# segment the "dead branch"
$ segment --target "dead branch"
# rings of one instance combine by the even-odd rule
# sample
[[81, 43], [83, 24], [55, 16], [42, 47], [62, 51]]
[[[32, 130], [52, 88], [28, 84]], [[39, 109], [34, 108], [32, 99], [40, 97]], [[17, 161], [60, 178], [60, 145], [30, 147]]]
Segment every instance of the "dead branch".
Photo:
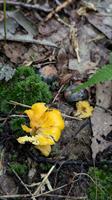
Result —
[[[46, 8], [43, 4], [42, 6], [38, 4], [33, 5], [31, 4], [21, 2], [17, 2], [16, 0], [16, 2], [12, 1], [7, 1], [7, 5], [18, 6], [22, 8], [28, 9], [32, 10], [30, 9], [37, 10], [45, 12], [50, 12], [53, 10], [50, 8]], [[0, 0], [0, 4], [3, 5], [4, 1], [2, 0]]]
[[[79, 197], [69, 196], [54, 194], [43, 194], [39, 195], [40, 196], [52, 197], [61, 198], [66, 198], [67, 196], [68, 199], [75, 200], [86, 200], [87, 198], [87, 196]], [[12, 199], [19, 198], [27, 198], [31, 196], [28, 194], [22, 194], [24, 195], [19, 194], [17, 195], [4, 195], [0, 196], [0, 199], [8, 199], [12, 198], [10, 199], [14, 198]], [[38, 197], [38, 196], [34, 196], [37, 197]]]

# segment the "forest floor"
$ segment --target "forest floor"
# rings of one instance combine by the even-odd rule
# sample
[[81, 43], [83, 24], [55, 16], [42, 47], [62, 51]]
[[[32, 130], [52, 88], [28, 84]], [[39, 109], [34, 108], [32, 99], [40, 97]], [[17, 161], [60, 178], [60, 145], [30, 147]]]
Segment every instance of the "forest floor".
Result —
[[[112, 0], [85, 0], [64, 0], [56, 0], [52, 1], [46, 0], [26, 0], [22, 1], [12, 0], [7, 1], [6, 6], [7, 9], [6, 18], [3, 9], [4, 0], [0, 0], [0, 98], [0, 154], [1, 158], [0, 163], [0, 199], [29, 199], [38, 200], [48, 199], [52, 200], [63, 199], [78, 200], [82, 199], [87, 200], [112, 200], [112, 98], [112, 82], [110, 81], [96, 85], [76, 94], [72, 89], [89, 79], [96, 71], [96, 70], [109, 63], [109, 57], [112, 50]], [[28, 106], [41, 101], [47, 103], [48, 107], [58, 109], [62, 114], [65, 123], [65, 127], [58, 142], [52, 146], [52, 151], [48, 157], [43, 156], [31, 143], [19, 144], [17, 141], [18, 136], [25, 135], [20, 125], [27, 119], [23, 115]], [[76, 112], [76, 102], [86, 100], [93, 106], [94, 111], [91, 117], [81, 120], [73, 114]], [[22, 66], [28, 68], [27, 74], [18, 71]], [[39, 80], [36, 80], [35, 73]], [[40, 85], [35, 85], [38, 81]]]

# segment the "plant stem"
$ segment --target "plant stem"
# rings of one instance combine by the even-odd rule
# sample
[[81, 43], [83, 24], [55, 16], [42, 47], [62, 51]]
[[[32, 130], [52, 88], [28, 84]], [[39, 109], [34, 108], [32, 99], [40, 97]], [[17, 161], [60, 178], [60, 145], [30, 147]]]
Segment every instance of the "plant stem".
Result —
[[6, 42], [7, 35], [6, 22], [6, 0], [4, 0], [4, 8], [3, 6], [4, 14], [4, 39]]

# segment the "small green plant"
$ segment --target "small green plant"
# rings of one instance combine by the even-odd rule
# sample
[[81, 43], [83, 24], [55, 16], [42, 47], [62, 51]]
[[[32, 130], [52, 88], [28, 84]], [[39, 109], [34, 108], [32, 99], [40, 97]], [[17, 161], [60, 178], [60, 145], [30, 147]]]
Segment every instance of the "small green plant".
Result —
[[23, 131], [21, 127], [21, 125], [25, 123], [26, 122], [25, 118], [19, 118], [15, 117], [17, 118], [12, 118], [9, 123], [10, 125], [11, 130], [18, 138], [21, 134], [22, 136]]
[[26, 164], [25, 163], [23, 164], [16, 162], [11, 162], [9, 166], [8, 170], [10, 173], [14, 170], [18, 175], [22, 176], [27, 174], [28, 170], [28, 168]]
[[100, 169], [91, 167], [89, 170], [89, 174], [92, 178], [92, 179], [96, 180], [96, 185], [93, 183], [91, 183], [88, 189], [88, 199], [91, 200], [95, 200], [97, 195], [97, 200], [112, 200], [112, 171], [111, 167], [109, 170], [107, 167], [103, 169]]
[[76, 91], [78, 91], [82, 89], [87, 89], [85, 88], [90, 87], [101, 82], [108, 81], [108, 80], [112, 80], [112, 64], [108, 64], [108, 65], [103, 66], [101, 69], [97, 70], [95, 74], [86, 82], [78, 86], [75, 90]]
[[101, 82], [106, 82], [104, 81], [112, 80], [112, 53], [110, 54], [109, 63], [111, 64], [104, 65], [101, 69], [97, 70], [95, 74], [88, 80], [77, 87], [76, 88], [74, 91], [80, 91], [82, 89], [87, 89], [85, 88], [90, 87]]
[[23, 104], [30, 105], [30, 106], [35, 103], [37, 102], [41, 102], [50, 103], [48, 102], [52, 99], [52, 95], [47, 84], [41, 80], [40, 76], [36, 74], [32, 67], [31, 67], [21, 66], [23, 67], [18, 67], [14, 76], [7, 84], [5, 81], [1, 81], [0, 84], [0, 111], [5, 113], [9, 112], [12, 107], [9, 103], [10, 101], [11, 100], [19, 102]]
[[4, 4], [3, 8], [4, 12], [4, 38], [6, 42], [7, 33], [6, 20], [6, 0], [4, 0]]

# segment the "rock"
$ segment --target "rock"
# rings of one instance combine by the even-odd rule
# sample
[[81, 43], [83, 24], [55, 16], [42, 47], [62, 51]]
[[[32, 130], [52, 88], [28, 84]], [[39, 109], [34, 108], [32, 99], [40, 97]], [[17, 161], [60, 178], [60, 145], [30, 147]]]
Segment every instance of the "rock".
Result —
[[13, 194], [17, 194], [18, 188], [15, 183], [12, 177], [11, 177], [7, 175], [4, 175], [0, 176], [0, 194], [6, 195], [5, 194], [9, 195]]
[[2, 65], [0, 62], [0, 80], [6, 79], [5, 80], [6, 82], [10, 80], [10, 78], [11, 80], [14, 75], [16, 70], [11, 67], [10, 65], [6, 64]]
[[71, 103], [83, 100], [86, 100], [88, 98], [88, 94], [87, 90], [81, 90], [78, 92], [74, 92], [75, 88], [79, 85], [77, 84], [75, 84], [70, 86], [65, 90], [64, 95], [65, 98], [68, 103]]
[[56, 68], [52, 65], [46, 65], [46, 66], [40, 69], [39, 68], [39, 73], [41, 77], [42, 77], [45, 82], [50, 83], [56, 80], [58, 76]]
[[32, 168], [29, 170], [28, 177], [28, 183], [31, 184], [32, 183], [34, 178], [36, 175], [36, 168]]

